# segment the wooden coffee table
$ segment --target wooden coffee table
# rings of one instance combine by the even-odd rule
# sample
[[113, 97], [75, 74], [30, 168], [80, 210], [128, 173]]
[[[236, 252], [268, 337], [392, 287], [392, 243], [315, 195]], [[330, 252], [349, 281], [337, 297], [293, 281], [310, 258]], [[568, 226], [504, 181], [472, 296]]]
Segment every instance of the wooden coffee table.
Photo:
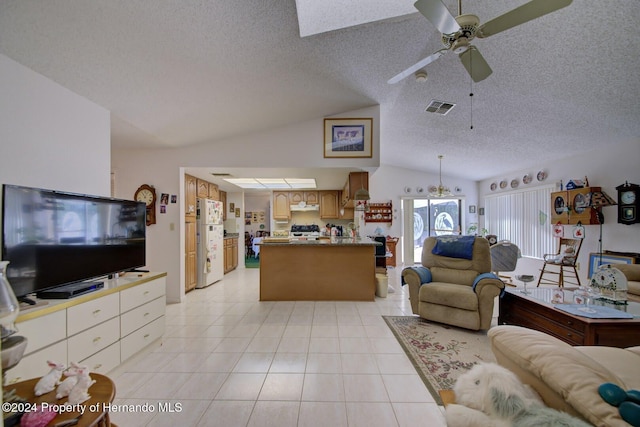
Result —
[[[90, 399], [82, 403], [87, 409], [83, 415], [78, 412], [68, 412], [59, 414], [49, 425], [54, 425], [60, 422], [74, 418], [79, 417], [79, 421], [74, 427], [116, 427], [110, 422], [108, 410], [109, 404], [115, 399], [115, 386], [113, 382], [110, 378], [100, 374], [91, 372], [89, 376], [97, 382], [89, 388]], [[63, 405], [67, 402], [67, 398], [57, 400], [55, 397], [55, 390], [39, 397], [34, 397], [34, 387], [40, 377], [8, 385], [4, 387], [7, 391], [11, 390], [15, 390], [16, 394], [32, 404]]]
[[[634, 319], [599, 319], [577, 316], [555, 308], [552, 302], [552, 289], [546, 288], [529, 288], [531, 293], [527, 295], [521, 293], [519, 289], [507, 288], [503, 297], [499, 299], [499, 311], [498, 324], [507, 324], [521, 326], [540, 331], [556, 337], [572, 345], [596, 345], [616, 347], [626, 347], [640, 345], [640, 303], [630, 302], [625, 306], [604, 305], [620, 309], [634, 315]], [[573, 303], [573, 293], [569, 290], [564, 290], [564, 302]]]

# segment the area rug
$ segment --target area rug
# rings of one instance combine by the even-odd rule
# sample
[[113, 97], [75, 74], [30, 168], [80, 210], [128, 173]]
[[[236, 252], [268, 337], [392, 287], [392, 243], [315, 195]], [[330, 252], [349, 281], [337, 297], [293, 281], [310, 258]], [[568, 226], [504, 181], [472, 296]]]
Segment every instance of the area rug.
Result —
[[382, 316], [385, 320], [411, 361], [435, 400], [440, 405], [444, 404], [439, 392], [452, 389], [458, 377], [479, 362], [496, 362], [495, 358], [492, 353], [486, 331], [472, 331], [459, 328], [430, 322], [415, 316]]
[[251, 257], [246, 257], [245, 260], [245, 268], [259, 268], [260, 264], [259, 263], [259, 257], [258, 259]]

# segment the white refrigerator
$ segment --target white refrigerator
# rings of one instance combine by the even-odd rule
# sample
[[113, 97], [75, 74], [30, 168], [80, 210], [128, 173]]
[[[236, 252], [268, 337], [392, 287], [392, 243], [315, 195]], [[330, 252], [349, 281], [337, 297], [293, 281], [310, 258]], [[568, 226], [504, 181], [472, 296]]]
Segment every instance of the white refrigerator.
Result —
[[223, 278], [224, 274], [224, 243], [223, 206], [222, 202], [207, 199], [199, 198], [197, 203], [197, 288], [203, 288], [210, 285]]

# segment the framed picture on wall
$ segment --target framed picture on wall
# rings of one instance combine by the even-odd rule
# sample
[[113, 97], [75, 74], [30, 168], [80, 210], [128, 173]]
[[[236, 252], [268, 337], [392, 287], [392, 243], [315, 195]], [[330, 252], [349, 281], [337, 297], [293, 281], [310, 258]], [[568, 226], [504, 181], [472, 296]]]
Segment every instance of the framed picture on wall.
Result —
[[474, 214], [476, 213], [476, 206], [474, 205], [470, 205], [469, 208], [469, 213]]
[[324, 158], [372, 158], [372, 118], [341, 118], [337, 119], [324, 119]]

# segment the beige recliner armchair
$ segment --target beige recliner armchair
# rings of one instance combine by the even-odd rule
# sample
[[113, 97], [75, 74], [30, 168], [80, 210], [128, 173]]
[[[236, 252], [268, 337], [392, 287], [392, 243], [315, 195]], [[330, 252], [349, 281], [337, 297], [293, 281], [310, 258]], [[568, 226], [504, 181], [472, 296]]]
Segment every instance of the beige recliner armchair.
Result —
[[[408, 285], [412, 312], [425, 319], [473, 330], [488, 330], [491, 324], [495, 299], [503, 290], [505, 285], [491, 270], [492, 266], [489, 242], [485, 238], [469, 236], [442, 236], [427, 238], [424, 242], [422, 256], [422, 266], [407, 267], [402, 272], [402, 283]], [[463, 241], [468, 249], [460, 251]]]

